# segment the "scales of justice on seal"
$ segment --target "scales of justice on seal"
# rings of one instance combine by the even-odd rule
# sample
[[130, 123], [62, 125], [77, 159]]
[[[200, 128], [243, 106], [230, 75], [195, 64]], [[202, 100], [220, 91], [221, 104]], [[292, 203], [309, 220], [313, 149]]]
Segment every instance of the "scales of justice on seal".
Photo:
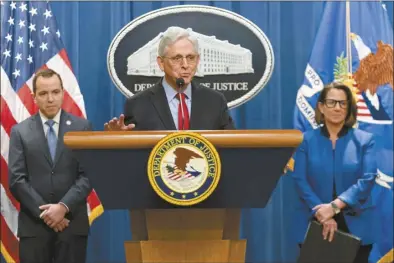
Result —
[[[295, 149], [302, 140], [301, 132], [293, 130], [248, 130], [142, 131], [135, 130], [124, 132], [67, 132], [64, 139], [65, 145], [72, 149], [84, 168], [105, 209], [125, 209], [130, 211], [132, 239], [124, 244], [126, 262], [245, 262], [245, 255], [247, 240], [239, 238], [240, 222], [240, 212], [242, 208], [264, 208]], [[146, 52], [153, 49], [156, 31], [162, 31], [185, 13], [189, 16], [204, 15], [203, 20], [214, 19], [216, 25], [231, 19], [232, 29], [216, 32], [216, 38], [209, 37], [209, 41], [205, 42], [206, 36], [196, 33], [204, 48], [210, 50], [203, 44], [229, 39], [219, 45], [215, 44], [212, 48], [222, 48], [233, 53], [232, 57], [239, 55], [249, 58], [246, 72], [237, 72], [235, 66], [228, 63], [225, 77], [211, 74], [206, 69], [206, 82], [227, 79], [242, 79], [243, 87], [254, 86], [247, 92], [224, 93], [229, 103], [229, 108], [235, 107], [245, 102], [258, 93], [267, 82], [273, 70], [273, 58], [272, 49], [266, 36], [251, 22], [229, 11], [207, 6], [176, 6], [149, 13], [134, 20], [120, 31], [110, 47], [118, 46], [118, 52], [111, 52], [115, 57], [109, 57], [109, 66], [114, 83], [126, 96], [132, 96], [135, 90], [125, 92], [125, 86], [135, 86], [137, 82], [149, 81], [154, 71], [149, 63], [145, 65], [143, 60], [131, 66], [131, 75], [121, 71], [127, 63], [124, 54], [133, 53], [129, 58], [142, 58]], [[253, 36], [241, 45], [232, 45], [231, 35], [219, 37], [219, 33], [233, 32], [238, 29], [234, 21], [240, 24], [245, 36], [245, 27], [260, 37]], [[135, 30], [144, 32], [144, 36], [126, 38]], [[252, 54], [260, 51], [253, 50], [259, 42], [263, 51], [257, 57]], [[264, 67], [257, 60], [265, 54]], [[148, 46], [135, 42], [145, 38]], [[195, 24], [193, 30], [199, 31], [199, 26], [206, 23]], [[151, 37], [146, 37], [147, 32], [153, 32]], [[201, 76], [205, 69], [198, 69]], [[134, 43], [134, 50], [119, 50], [132, 48]], [[118, 73], [116, 63], [120, 63]], [[155, 17], [161, 20], [155, 23]], [[190, 21], [202, 21], [194, 18]], [[153, 26], [149, 30], [143, 27]]]

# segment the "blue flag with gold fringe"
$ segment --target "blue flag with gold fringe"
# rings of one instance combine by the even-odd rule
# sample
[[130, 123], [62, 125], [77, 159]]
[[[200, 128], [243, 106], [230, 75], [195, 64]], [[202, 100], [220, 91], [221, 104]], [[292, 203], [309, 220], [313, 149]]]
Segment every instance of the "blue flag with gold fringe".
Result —
[[393, 29], [390, 23], [385, 6], [380, 1], [356, 2], [327, 2], [325, 8], [309, 61], [306, 67], [304, 81], [298, 91], [294, 113], [294, 128], [304, 131], [317, 127], [314, 117], [314, 109], [316, 105], [318, 96], [324, 85], [335, 80], [340, 81], [351, 87], [357, 99], [358, 117], [358, 127], [374, 134], [376, 139], [378, 169], [376, 183], [372, 193], [376, 203], [379, 216], [380, 237], [378, 243], [374, 245], [370, 258], [370, 262], [393, 262], [393, 87]]

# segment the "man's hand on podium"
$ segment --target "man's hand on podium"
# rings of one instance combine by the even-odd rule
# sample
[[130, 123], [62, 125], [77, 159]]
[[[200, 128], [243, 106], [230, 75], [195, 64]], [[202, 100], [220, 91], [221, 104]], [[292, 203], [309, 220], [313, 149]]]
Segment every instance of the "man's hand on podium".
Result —
[[119, 119], [115, 117], [107, 123], [104, 124], [104, 130], [107, 131], [127, 131], [132, 130], [135, 126], [135, 124], [133, 124], [125, 125], [124, 120], [125, 117], [122, 113], [119, 118]]

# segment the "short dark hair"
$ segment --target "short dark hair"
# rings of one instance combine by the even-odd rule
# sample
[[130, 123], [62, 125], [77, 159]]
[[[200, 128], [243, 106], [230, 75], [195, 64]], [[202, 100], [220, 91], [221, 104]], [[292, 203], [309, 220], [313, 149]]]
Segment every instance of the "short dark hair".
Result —
[[[357, 104], [352, 92], [349, 87], [341, 83], [337, 82], [333, 82], [326, 85], [325, 85], [318, 98], [318, 102], [325, 104], [324, 103], [328, 93], [331, 89], [336, 89], [344, 91], [346, 95], [348, 103], [347, 111], [347, 115], [345, 119], [345, 126], [350, 128], [354, 126], [354, 125], [357, 121]], [[316, 105], [315, 112], [315, 119], [318, 124], [324, 124], [324, 116], [320, 111], [318, 107], [318, 105]]]
[[33, 92], [35, 95], [37, 88], [36, 83], [38, 78], [41, 77], [45, 78], [49, 78], [55, 75], [57, 76], [60, 82], [61, 86], [62, 90], [63, 89], [63, 85], [62, 80], [59, 74], [53, 70], [48, 68], [44, 69], [42, 69], [37, 71], [33, 79]]

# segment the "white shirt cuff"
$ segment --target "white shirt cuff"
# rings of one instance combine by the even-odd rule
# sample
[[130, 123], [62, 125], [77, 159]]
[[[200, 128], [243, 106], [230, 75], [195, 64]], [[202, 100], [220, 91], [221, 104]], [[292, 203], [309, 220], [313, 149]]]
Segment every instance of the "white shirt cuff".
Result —
[[67, 213], [70, 211], [68, 207], [65, 203], [61, 202], [58, 203], [62, 205], [67, 209]]

